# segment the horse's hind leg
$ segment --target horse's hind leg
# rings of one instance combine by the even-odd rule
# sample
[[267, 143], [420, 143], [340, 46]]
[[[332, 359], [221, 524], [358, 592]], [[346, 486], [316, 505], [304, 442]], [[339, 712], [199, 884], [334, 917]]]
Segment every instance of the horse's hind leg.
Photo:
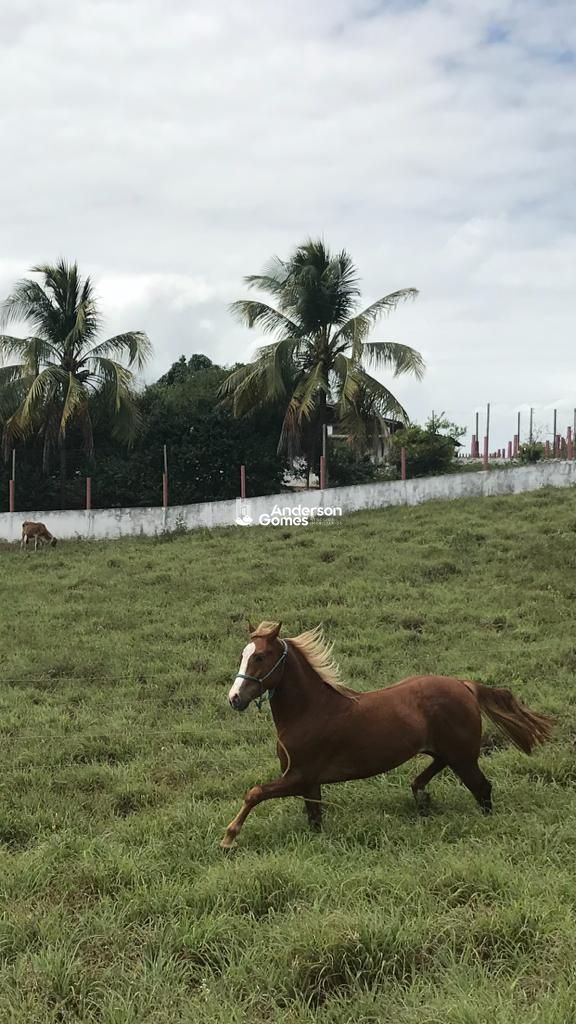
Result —
[[320, 832], [322, 828], [322, 814], [321, 791], [321, 786], [317, 784], [309, 786], [304, 792], [305, 806], [309, 824], [311, 829], [316, 832]]
[[434, 757], [430, 765], [415, 778], [411, 785], [412, 790], [417, 807], [420, 814], [425, 815], [429, 813], [430, 807], [430, 795], [425, 789], [426, 785], [438, 774], [446, 767], [446, 762], [442, 759], [438, 757]]
[[466, 762], [462, 762], [450, 765], [453, 771], [472, 794], [476, 800], [484, 814], [490, 813], [492, 809], [492, 802], [491, 797], [492, 785], [480, 769], [476, 760]]

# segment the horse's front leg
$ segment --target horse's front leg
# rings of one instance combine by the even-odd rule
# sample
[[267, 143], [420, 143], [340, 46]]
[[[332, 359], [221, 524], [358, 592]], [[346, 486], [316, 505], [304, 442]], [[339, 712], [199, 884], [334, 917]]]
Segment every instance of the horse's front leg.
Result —
[[250, 812], [260, 803], [266, 800], [292, 796], [301, 796], [306, 788], [301, 775], [290, 772], [281, 778], [270, 783], [253, 787], [246, 793], [242, 808], [228, 826], [221, 844], [222, 848], [227, 849], [231, 848]]
[[322, 814], [321, 787], [318, 783], [308, 787], [304, 790], [305, 806], [309, 824], [312, 831], [319, 832], [322, 830]]

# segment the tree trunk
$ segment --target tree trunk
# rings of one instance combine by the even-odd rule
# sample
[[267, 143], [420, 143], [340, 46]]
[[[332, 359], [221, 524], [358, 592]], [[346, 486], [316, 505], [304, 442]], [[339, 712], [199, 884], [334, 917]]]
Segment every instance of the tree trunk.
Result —
[[60, 503], [61, 509], [65, 509], [66, 497], [66, 472], [67, 466], [66, 451], [64, 442], [61, 442], [59, 449], [60, 475]]
[[[318, 438], [317, 442], [318, 446], [318, 464], [320, 468], [321, 463], [320, 458], [324, 453], [325, 448], [324, 443], [324, 437], [327, 420], [327, 396], [325, 391], [321, 389], [319, 396], [319, 417]], [[325, 468], [326, 484], [327, 486], [328, 468], [328, 461], [326, 456], [325, 463]], [[319, 469], [319, 484], [321, 474]]]

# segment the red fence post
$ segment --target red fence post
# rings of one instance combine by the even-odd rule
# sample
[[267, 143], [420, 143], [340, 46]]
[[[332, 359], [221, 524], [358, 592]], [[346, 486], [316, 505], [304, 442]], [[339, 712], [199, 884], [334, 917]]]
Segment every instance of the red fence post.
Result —
[[240, 470], [240, 496], [242, 499], [246, 499], [246, 478], [245, 465], [241, 465]]
[[484, 438], [483, 459], [484, 468], [488, 468], [489, 453], [488, 448], [489, 440], [487, 434]]
[[519, 448], [519, 438], [517, 434], [514, 435], [513, 444], [513, 448], [515, 458], [518, 454]]
[[509, 441], [508, 444], [508, 448], [507, 455], [508, 459], [512, 460], [512, 450], [513, 450], [511, 441]]
[[86, 510], [91, 511], [91, 477], [86, 477]]
[[406, 448], [402, 447], [400, 452], [401, 458], [401, 478], [404, 482], [407, 479], [406, 466], [407, 457]]
[[9, 510], [12, 514], [15, 510], [15, 483], [14, 479], [10, 479], [9, 484]]
[[545, 457], [548, 458], [550, 457], [550, 442], [547, 440], [545, 443]]
[[326, 486], [326, 460], [324, 455], [320, 455], [320, 489], [324, 490]]
[[472, 458], [476, 457], [476, 445], [477, 441], [476, 436], [475, 434], [472, 435], [471, 448], [471, 456]]

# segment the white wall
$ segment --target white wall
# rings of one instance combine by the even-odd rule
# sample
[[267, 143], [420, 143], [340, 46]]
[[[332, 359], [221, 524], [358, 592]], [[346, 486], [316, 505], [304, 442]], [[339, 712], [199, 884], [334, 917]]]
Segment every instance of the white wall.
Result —
[[177, 529], [211, 528], [234, 525], [238, 515], [247, 513], [257, 525], [260, 515], [272, 512], [273, 506], [341, 507], [343, 515], [359, 510], [398, 505], [416, 505], [430, 500], [501, 495], [536, 490], [545, 486], [562, 487], [576, 485], [576, 463], [556, 460], [529, 466], [390, 482], [309, 491], [252, 498], [243, 501], [241, 509], [235, 500], [162, 508], [137, 508], [52, 512], [32, 511], [0, 514], [0, 541], [20, 541], [21, 525], [24, 519], [43, 522], [58, 539], [92, 538], [101, 539], [144, 535], [149, 536]]

